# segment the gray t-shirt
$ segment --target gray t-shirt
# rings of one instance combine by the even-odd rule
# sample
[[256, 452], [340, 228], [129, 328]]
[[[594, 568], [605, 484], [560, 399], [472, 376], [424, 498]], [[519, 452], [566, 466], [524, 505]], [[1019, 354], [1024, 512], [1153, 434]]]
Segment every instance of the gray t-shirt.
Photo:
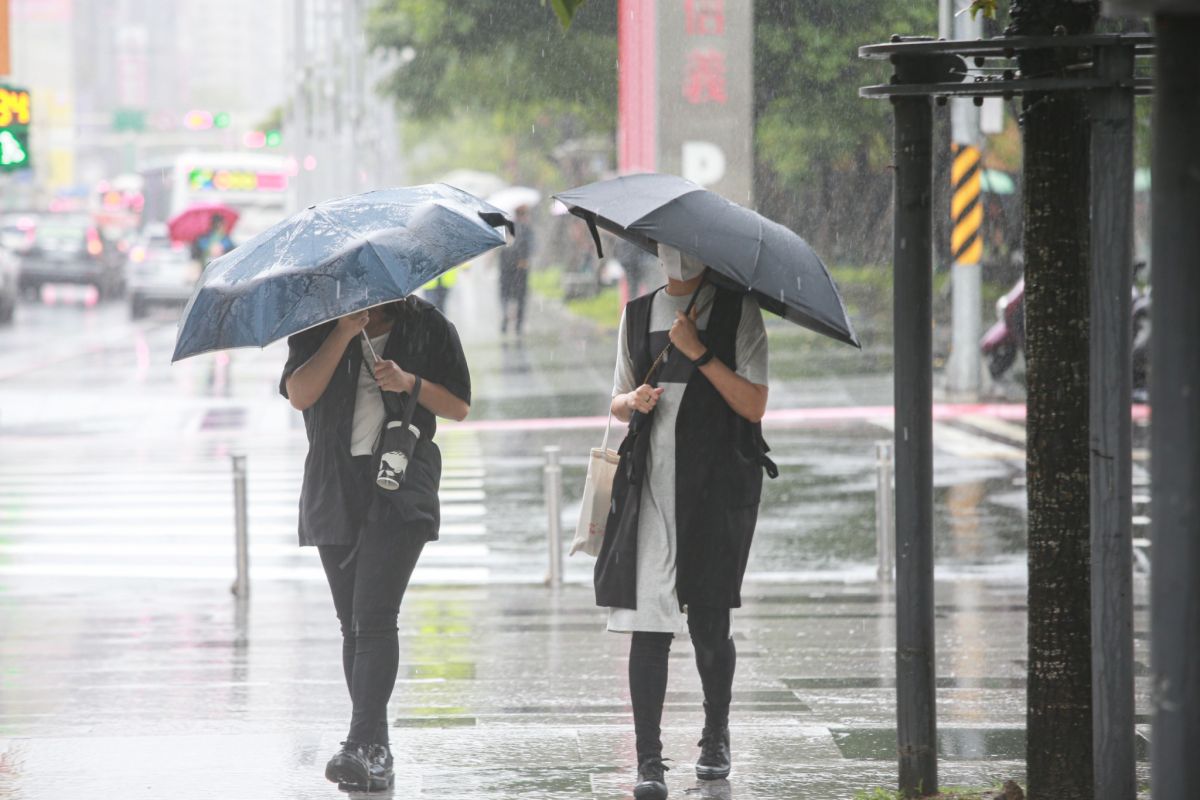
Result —
[[[608, 630], [620, 632], [636, 631], [686, 633], [686, 619], [680, 611], [675, 588], [676, 497], [675, 446], [677, 413], [686, 388], [686, 377], [689, 372], [685, 357], [673, 350], [658, 372], [658, 385], [664, 389], [654, 412], [646, 480], [643, 484], [639, 515], [637, 581], [637, 609], [610, 608]], [[736, 335], [737, 374], [754, 384], [767, 386], [768, 362], [767, 338], [761, 310], [751, 295], [743, 297], [741, 318]], [[664, 290], [656, 293], [652, 302], [649, 328], [651, 332], [668, 331], [676, 318], [676, 312], [684, 312], [691, 296], [670, 296]], [[626, 319], [623, 314], [620, 324], [618, 354], [614, 380], [613, 396], [631, 391], [639, 386], [645, 376], [635, 376], [626, 336]], [[701, 292], [697, 303], [702, 310], [697, 320], [697, 328], [706, 330], [716, 289], [709, 284]]]

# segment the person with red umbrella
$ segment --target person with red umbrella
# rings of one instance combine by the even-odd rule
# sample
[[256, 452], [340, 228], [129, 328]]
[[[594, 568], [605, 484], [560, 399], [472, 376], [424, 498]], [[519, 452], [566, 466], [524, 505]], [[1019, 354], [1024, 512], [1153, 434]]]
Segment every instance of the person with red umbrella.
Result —
[[204, 266], [213, 260], [233, 249], [234, 245], [229, 235], [224, 216], [215, 213], [211, 216], [208, 232], [195, 239], [193, 256]]

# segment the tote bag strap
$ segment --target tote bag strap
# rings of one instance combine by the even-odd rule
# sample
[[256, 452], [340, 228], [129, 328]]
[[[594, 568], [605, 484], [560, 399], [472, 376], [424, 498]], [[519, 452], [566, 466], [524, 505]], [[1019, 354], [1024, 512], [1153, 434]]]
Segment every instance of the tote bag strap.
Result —
[[[674, 345], [669, 342], [654, 360], [645, 377], [641, 384], [650, 384], [655, 373], [661, 365]], [[684, 313], [688, 317], [699, 300], [700, 293], [704, 288], [708, 281], [706, 268], [704, 278], [694, 292]], [[698, 314], [703, 313], [711, 301], [700, 306], [698, 310]]]

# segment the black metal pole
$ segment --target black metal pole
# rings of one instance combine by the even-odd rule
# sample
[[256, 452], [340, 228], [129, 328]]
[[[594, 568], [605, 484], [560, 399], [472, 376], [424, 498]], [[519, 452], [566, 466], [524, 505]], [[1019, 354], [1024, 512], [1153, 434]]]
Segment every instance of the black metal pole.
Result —
[[1133, 654], [1131, 418], [1131, 315], [1133, 199], [1133, 47], [1096, 47], [1095, 66], [1096, 76], [1123, 85], [1096, 91], [1091, 95], [1091, 152], [1090, 185], [1091, 226], [1090, 435], [1091, 603], [1094, 781], [1095, 800], [1129, 800], [1136, 796]]
[[1195, 138], [1200, 126], [1200, 15], [1185, 16], [1180, 3], [1178, 14], [1160, 13], [1156, 18], [1157, 51], [1155, 84], [1153, 178], [1153, 245], [1154, 321], [1151, 364], [1152, 438], [1152, 653], [1154, 720], [1151, 736], [1153, 800], [1182, 800], [1195, 797], [1200, 783], [1200, 551], [1200, 235], [1200, 149]]
[[[893, 98], [895, 131], [894, 254], [894, 299], [896, 500], [897, 712], [900, 790], [908, 797], [938, 793], [935, 690], [932, 513], [932, 108], [928, 97]], [[897, 74], [903, 80], [906, 66], [903, 59], [895, 59]]]

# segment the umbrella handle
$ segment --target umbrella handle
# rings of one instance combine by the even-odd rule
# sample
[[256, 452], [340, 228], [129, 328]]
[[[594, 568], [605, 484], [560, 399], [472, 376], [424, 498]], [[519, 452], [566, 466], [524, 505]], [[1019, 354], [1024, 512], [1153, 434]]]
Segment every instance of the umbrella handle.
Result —
[[380, 360], [376, 352], [373, 347], [369, 338], [364, 330], [360, 332], [363, 339], [366, 344], [368, 349], [372, 356], [373, 360], [378, 361]]

